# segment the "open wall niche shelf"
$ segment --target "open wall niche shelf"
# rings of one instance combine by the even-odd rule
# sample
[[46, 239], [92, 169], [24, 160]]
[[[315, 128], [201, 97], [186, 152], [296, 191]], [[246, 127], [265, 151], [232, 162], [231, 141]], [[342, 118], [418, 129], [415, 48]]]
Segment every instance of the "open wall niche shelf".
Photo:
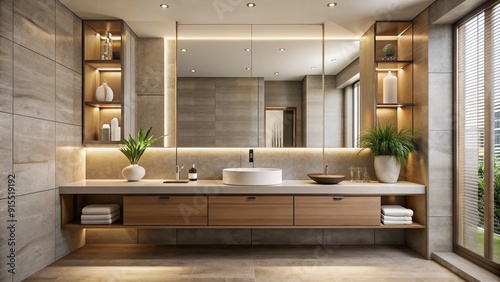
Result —
[[[372, 128], [379, 123], [395, 123], [399, 129], [404, 128], [409, 129], [413, 128], [413, 26], [413, 22], [409, 21], [403, 21], [389, 22], [379, 21], [369, 28], [362, 38], [360, 46], [361, 84], [361, 110], [362, 114], [361, 121], [361, 129], [362, 131]], [[397, 78], [397, 102], [389, 103], [384, 103], [383, 94], [383, 82], [389, 71]]]
[[[117, 118], [121, 129], [120, 140], [129, 133], [136, 126], [131, 117], [135, 108], [133, 103], [135, 79], [133, 74], [135, 67], [135, 61], [133, 54], [136, 36], [122, 20], [84, 20], [83, 25], [83, 113], [83, 144], [87, 146], [96, 146], [100, 145], [113, 146], [121, 141], [103, 141], [101, 130], [104, 124], [110, 124], [112, 118]], [[113, 90], [113, 97], [111, 101], [98, 101], [96, 95], [96, 89], [105, 82]], [[107, 47], [103, 46], [108, 42]]]
[[[396, 122], [399, 128], [413, 128], [413, 28], [413, 24], [410, 20], [409, 22], [376, 22], [374, 27], [375, 31], [374, 41], [375, 51], [374, 49], [376, 72], [376, 95], [377, 99], [376, 114], [376, 122], [381, 123], [387, 123]], [[387, 76], [390, 70], [392, 75], [397, 77], [397, 103], [383, 103], [383, 81], [385, 76]], [[395, 51], [392, 56], [391, 51]]]

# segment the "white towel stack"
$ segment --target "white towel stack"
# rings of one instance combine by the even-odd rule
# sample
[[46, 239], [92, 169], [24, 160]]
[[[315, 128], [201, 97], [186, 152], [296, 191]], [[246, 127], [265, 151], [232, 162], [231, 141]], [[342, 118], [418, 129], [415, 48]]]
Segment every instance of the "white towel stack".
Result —
[[413, 210], [404, 207], [399, 205], [381, 205], [381, 220], [384, 225], [408, 225], [412, 223]]
[[85, 206], [82, 210], [81, 220], [81, 224], [111, 224], [116, 221], [120, 219], [121, 215], [120, 214], [120, 205], [114, 204], [93, 204]]

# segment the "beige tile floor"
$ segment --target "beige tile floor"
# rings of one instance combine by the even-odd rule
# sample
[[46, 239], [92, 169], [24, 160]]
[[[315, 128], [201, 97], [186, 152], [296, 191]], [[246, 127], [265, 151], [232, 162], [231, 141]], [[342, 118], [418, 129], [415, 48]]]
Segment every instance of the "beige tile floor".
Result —
[[246, 281], [368, 281], [372, 282], [379, 281], [464, 281], [434, 261], [426, 260], [404, 246], [170, 246], [148, 245], [87, 245], [39, 271], [24, 281]]

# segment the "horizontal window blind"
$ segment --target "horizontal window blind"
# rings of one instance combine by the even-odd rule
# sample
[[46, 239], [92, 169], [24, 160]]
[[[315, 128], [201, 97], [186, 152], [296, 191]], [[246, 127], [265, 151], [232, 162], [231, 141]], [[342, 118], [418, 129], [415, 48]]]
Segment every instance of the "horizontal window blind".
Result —
[[500, 244], [500, 230], [498, 209], [500, 209], [499, 195], [500, 175], [500, 27], [500, 6], [498, 2], [494, 5], [472, 17], [457, 28], [457, 163], [457, 206], [456, 213], [458, 220], [456, 243], [470, 251], [497, 262], [500, 257], [500, 252], [496, 251], [495, 244]]

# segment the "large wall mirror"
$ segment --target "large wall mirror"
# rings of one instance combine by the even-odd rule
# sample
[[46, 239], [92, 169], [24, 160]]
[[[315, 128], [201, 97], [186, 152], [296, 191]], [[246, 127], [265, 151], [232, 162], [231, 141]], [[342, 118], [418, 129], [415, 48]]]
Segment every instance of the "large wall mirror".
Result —
[[352, 80], [339, 85], [339, 73], [358, 57], [359, 43], [351, 39], [344, 41], [330, 35], [323, 25], [177, 25], [177, 147], [308, 147], [312, 148], [327, 147], [352, 147], [352, 123], [355, 122], [353, 89], [345, 88]]

